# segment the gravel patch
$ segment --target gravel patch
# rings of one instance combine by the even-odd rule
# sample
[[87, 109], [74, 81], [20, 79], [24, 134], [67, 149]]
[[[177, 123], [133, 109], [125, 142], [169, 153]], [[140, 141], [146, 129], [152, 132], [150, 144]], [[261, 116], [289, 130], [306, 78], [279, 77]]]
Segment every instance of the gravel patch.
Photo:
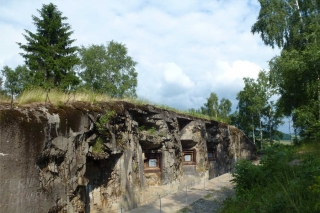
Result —
[[219, 190], [213, 191], [215, 190], [210, 191], [207, 195], [191, 204], [188, 206], [178, 211], [177, 213], [212, 213], [217, 212], [217, 210], [221, 208], [223, 204], [223, 201], [229, 197], [234, 196], [234, 190], [231, 185], [228, 187], [224, 187]]

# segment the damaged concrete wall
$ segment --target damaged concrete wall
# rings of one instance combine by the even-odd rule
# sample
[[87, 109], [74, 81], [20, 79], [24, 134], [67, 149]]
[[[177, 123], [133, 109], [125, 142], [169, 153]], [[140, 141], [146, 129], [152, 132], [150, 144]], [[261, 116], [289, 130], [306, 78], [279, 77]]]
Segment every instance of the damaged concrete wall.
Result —
[[134, 208], [145, 203], [156, 190], [160, 193], [165, 190], [175, 191], [183, 181], [207, 179], [229, 171], [230, 167], [237, 159], [244, 158], [250, 159], [255, 153], [255, 147], [249, 139], [235, 127], [213, 121], [199, 119], [169, 111], [158, 109], [152, 106], [138, 106], [128, 103], [120, 102], [89, 104], [79, 102], [68, 106], [58, 107], [46, 107], [38, 105], [10, 109], [0, 105], [0, 180], [2, 184], [0, 196], [0, 207], [2, 212], [47, 212], [51, 213], [68, 212], [117, 212], [122, 207], [126, 209]]

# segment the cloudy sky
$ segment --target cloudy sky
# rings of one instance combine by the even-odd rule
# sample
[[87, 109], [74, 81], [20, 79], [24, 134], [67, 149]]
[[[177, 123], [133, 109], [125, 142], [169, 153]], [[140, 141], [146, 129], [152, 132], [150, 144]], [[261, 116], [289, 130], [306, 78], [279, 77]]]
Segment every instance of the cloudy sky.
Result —
[[[256, 78], [260, 69], [268, 69], [268, 61], [280, 51], [264, 46], [258, 34], [253, 36], [250, 30], [258, 15], [260, 7], [257, 0], [160, 0], [125, 1], [121, 0], [92, 0], [88, 1], [80, 0], [75, 1], [67, 0], [51, 0], [68, 19], [66, 22], [70, 24], [74, 33], [71, 38], [76, 39], [75, 45], [103, 44], [112, 40], [125, 44], [131, 56], [138, 62], [136, 69], [138, 73], [138, 84], [137, 95], [154, 103], [165, 104], [179, 109], [198, 108], [203, 105], [211, 92], [216, 92], [219, 98], [227, 98], [232, 101], [234, 110], [237, 104], [236, 95], [244, 86], [242, 78], [247, 77]], [[0, 70], [5, 64], [13, 68], [24, 62], [19, 54], [20, 50], [16, 42], [26, 43], [22, 34], [25, 29], [35, 32], [35, 27], [32, 22], [31, 15], [39, 15], [36, 9], [41, 9], [42, 5], [51, 2], [44, 0], [0, 0]]]

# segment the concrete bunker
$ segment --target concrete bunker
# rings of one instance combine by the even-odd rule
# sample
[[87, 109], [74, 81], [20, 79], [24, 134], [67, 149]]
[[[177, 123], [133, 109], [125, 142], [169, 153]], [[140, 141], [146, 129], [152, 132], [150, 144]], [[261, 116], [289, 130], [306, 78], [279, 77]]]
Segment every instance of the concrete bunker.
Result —
[[[0, 195], [0, 203], [4, 212], [23, 212], [24, 208], [27, 212], [89, 212], [93, 213], [108, 212], [119, 212], [121, 206], [127, 210], [145, 204], [157, 192], [163, 194], [168, 191], [176, 190], [188, 181], [196, 182], [204, 179], [211, 178], [228, 171], [230, 164], [236, 160], [244, 157], [248, 158], [254, 155], [255, 148], [251, 141], [240, 131], [233, 127], [218, 122], [200, 119], [147, 105], [139, 106], [122, 102], [93, 104], [76, 103], [67, 107], [62, 106], [58, 110], [53, 107], [39, 106], [33, 108], [13, 109], [9, 110], [0, 106], [0, 113], [2, 121], [0, 127], [0, 142], [1, 152], [6, 153], [0, 162], [0, 179], [6, 184]], [[12, 202], [10, 194], [30, 195], [35, 194], [41, 189], [41, 199], [29, 199], [27, 204], [25, 197], [19, 196]], [[114, 111], [114, 115], [104, 122], [100, 122], [103, 128], [97, 128], [94, 124], [99, 121], [99, 114], [103, 115], [107, 112]], [[18, 185], [26, 180], [22, 178], [28, 178], [33, 180], [28, 186], [14, 189], [7, 186]], [[36, 133], [40, 135], [35, 141], [35, 136], [30, 137], [29, 133]], [[17, 161], [22, 156], [29, 160]], [[25, 175], [20, 177], [18, 171], [23, 171]], [[13, 113], [18, 115], [11, 119]], [[18, 178], [12, 180], [13, 175]], [[47, 194], [54, 195], [50, 198]], [[31, 119], [27, 119], [26, 113]]]

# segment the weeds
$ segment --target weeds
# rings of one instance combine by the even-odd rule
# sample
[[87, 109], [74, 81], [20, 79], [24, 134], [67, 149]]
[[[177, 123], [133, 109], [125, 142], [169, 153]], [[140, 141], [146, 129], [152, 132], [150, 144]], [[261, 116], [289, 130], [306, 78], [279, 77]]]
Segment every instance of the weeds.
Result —
[[113, 110], [110, 111], [108, 111], [103, 115], [102, 115], [97, 123], [96, 123], [98, 130], [104, 130], [107, 123], [108, 124], [111, 120], [116, 114], [117, 113]]
[[143, 125], [139, 127], [138, 128], [138, 132], [146, 131], [147, 133], [151, 135], [155, 134], [157, 130], [156, 129], [155, 127], [152, 127], [148, 129]]
[[95, 143], [92, 147], [92, 149], [93, 153], [97, 153], [99, 154], [104, 152], [103, 149], [103, 142], [102, 138], [98, 138]]
[[153, 127], [149, 129], [148, 128], [147, 132], [152, 135], [156, 133], [156, 131], [157, 131], [155, 127]]
[[[73, 97], [70, 97], [70, 94], [64, 93], [58, 90], [50, 90], [50, 92], [48, 92], [48, 97], [50, 101], [51, 104], [56, 105], [60, 105], [64, 103], [70, 102], [70, 100], [74, 102], [76, 101], [80, 101], [93, 103], [101, 101], [108, 101], [112, 100], [109, 96], [101, 94], [89, 92], [77, 92], [73, 94]], [[47, 91], [43, 89], [39, 88], [40, 89], [24, 90], [23, 93], [18, 97], [17, 98], [15, 102], [17, 102], [19, 106], [20, 105], [28, 104], [33, 103], [42, 103], [46, 102], [47, 96]]]
[[138, 128], [138, 132], [141, 132], [145, 130], [145, 126], [143, 125], [139, 127]]
[[[88, 102], [94, 104], [98, 102], [103, 102], [124, 101], [141, 106], [144, 105], [152, 105], [158, 108], [163, 110], [167, 110], [181, 114], [188, 115], [197, 118], [209, 120], [214, 120], [222, 122], [227, 122], [221, 118], [211, 117], [207, 115], [201, 114], [202, 113], [191, 112], [187, 110], [181, 110], [170, 107], [166, 105], [162, 105], [151, 102], [145, 99], [133, 99], [127, 98], [121, 99], [112, 98], [105, 94], [101, 94], [88, 91], [78, 91], [71, 93], [65, 93], [59, 90], [51, 89], [49, 92], [41, 88], [34, 89], [24, 90], [15, 100], [13, 104], [24, 105], [34, 103], [47, 103], [47, 100], [51, 104], [56, 106], [61, 107], [66, 104], [79, 101], [84, 102]], [[6, 96], [0, 96], [0, 102], [10, 102], [10, 97]]]

